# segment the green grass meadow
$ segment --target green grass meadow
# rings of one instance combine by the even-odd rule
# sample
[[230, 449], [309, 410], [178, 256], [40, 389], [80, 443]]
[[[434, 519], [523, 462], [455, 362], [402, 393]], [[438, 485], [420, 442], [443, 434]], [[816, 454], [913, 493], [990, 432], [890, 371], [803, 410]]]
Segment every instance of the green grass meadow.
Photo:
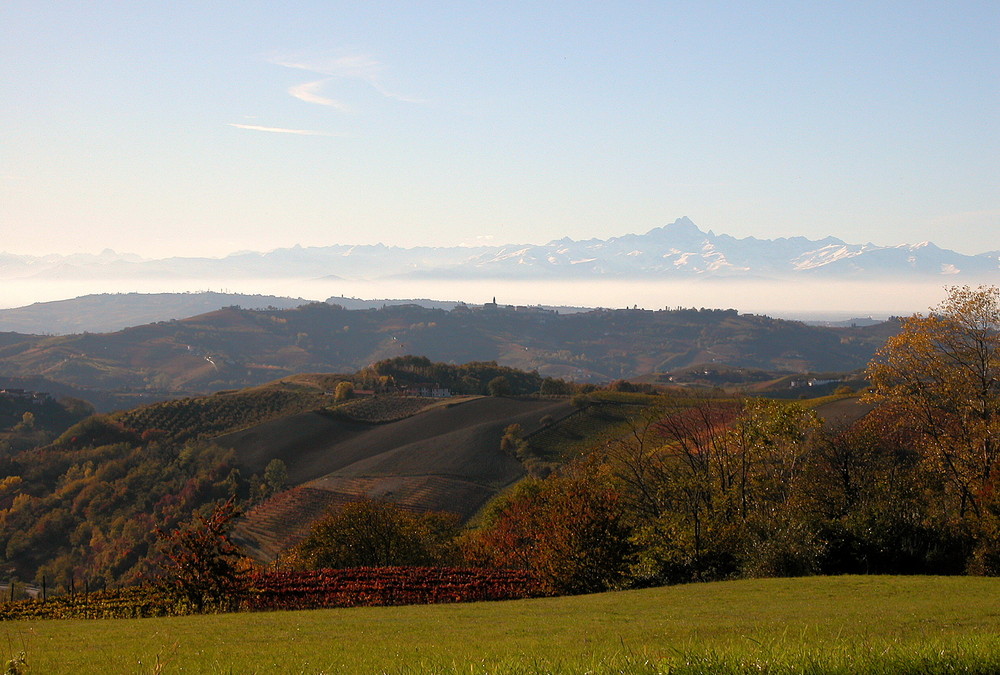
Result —
[[23, 651], [28, 673], [463, 673], [473, 675], [520, 673], [1000, 673], [1000, 578], [960, 577], [866, 577], [856, 576], [734, 581], [572, 597], [490, 603], [195, 616], [130, 620], [55, 620], [0, 623], [0, 666]]

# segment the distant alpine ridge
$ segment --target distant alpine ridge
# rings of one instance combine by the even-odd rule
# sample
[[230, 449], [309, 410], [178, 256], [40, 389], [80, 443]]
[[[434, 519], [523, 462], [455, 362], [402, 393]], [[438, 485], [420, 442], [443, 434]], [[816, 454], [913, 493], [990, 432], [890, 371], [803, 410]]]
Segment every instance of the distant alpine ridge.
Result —
[[37, 257], [0, 253], [0, 279], [209, 279], [276, 278], [347, 279], [564, 279], [606, 278], [629, 279], [739, 278], [778, 279], [811, 277], [837, 279], [892, 279], [939, 278], [953, 281], [1000, 277], [1000, 250], [971, 256], [944, 249], [929, 242], [891, 246], [847, 243], [833, 237], [813, 241], [804, 237], [771, 239], [739, 238], [700, 229], [685, 217], [646, 233], [579, 241], [566, 238], [539, 245], [513, 245], [482, 247], [394, 247], [381, 244], [283, 248], [268, 252], [240, 252], [221, 258], [170, 258], [151, 260], [107, 250], [98, 255], [45, 256]]

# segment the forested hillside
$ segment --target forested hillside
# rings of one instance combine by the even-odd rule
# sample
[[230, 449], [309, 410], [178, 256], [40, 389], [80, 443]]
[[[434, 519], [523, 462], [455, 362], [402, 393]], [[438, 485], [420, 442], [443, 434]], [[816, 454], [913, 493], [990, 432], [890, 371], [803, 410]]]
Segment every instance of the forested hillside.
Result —
[[[408, 497], [414, 509], [430, 509], [450, 485], [471, 485], [456, 503], [469, 514], [502, 487], [526, 474], [518, 460], [500, 453], [500, 438], [512, 420], [535, 425], [549, 408], [570, 407], [567, 400], [496, 398], [483, 407], [465, 409], [461, 395], [440, 399], [405, 395], [429, 377], [457, 394], [498, 393], [520, 395], [539, 392], [543, 378], [487, 362], [457, 366], [409, 357], [373, 364], [360, 373], [297, 375], [259, 387], [168, 401], [99, 416], [79, 400], [58, 403], [46, 395], [21, 392], [0, 395], [0, 574], [30, 581], [47, 577], [51, 587], [68, 587], [74, 579], [85, 579], [94, 587], [132, 583], [156, 571], [158, 529], [167, 529], [233, 495], [246, 509], [298, 484], [325, 477], [330, 484], [323, 489], [341, 502], [382, 488], [375, 479], [365, 488], [346, 486], [330, 472], [349, 470], [358, 461], [396, 452], [396, 459], [383, 459], [378, 475], [392, 480], [395, 465], [416, 467], [409, 455], [420, 458], [424, 486]], [[381, 393], [352, 397], [353, 387], [377, 387]], [[459, 450], [460, 459], [447, 460], [450, 449]], [[445, 405], [438, 414], [427, 409]], [[322, 516], [322, 507], [310, 517]]]

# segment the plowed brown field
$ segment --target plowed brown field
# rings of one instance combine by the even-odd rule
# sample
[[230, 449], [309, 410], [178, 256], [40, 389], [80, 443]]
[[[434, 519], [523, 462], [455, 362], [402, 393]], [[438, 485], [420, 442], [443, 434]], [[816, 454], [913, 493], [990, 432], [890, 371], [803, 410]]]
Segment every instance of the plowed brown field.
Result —
[[500, 440], [507, 425], [518, 423], [528, 433], [540, 427], [539, 419], [548, 414], [558, 419], [573, 411], [569, 401], [484, 397], [432, 408], [400, 421], [380, 425], [339, 420], [318, 412], [291, 416], [219, 438], [216, 442], [234, 449], [245, 471], [259, 474], [271, 459], [280, 459], [287, 465], [289, 482], [296, 486], [249, 511], [234, 535], [256, 557], [269, 561], [282, 549], [300, 541], [312, 523], [332, 505], [364, 496], [388, 500], [410, 509], [450, 511], [467, 520], [500, 490], [524, 476], [524, 469], [516, 459], [500, 450]]

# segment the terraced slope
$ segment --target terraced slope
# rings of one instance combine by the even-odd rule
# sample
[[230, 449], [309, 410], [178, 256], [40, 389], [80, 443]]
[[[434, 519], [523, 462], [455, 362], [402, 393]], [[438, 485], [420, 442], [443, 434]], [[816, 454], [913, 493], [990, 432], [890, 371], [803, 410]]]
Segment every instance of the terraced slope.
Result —
[[500, 450], [500, 440], [507, 425], [518, 423], [529, 433], [540, 426], [542, 416], [562, 417], [573, 410], [569, 401], [481, 397], [427, 410], [397, 422], [379, 425], [347, 421], [319, 413], [307, 413], [273, 421], [217, 439], [224, 445], [234, 448], [245, 470], [259, 473], [271, 459], [278, 458], [286, 463], [290, 482], [297, 487], [276, 496], [248, 513], [234, 535], [255, 557], [272, 560], [278, 551], [301, 540], [311, 523], [331, 505], [364, 496], [390, 500], [410, 509], [450, 511], [467, 520], [493, 495], [526, 474], [518, 460]]
[[307, 535], [313, 521], [330, 508], [345, 501], [341, 495], [323, 490], [296, 487], [280, 493], [273, 498], [249, 511], [236, 527], [230, 538], [249, 555], [261, 561], [273, 561], [279, 552], [294, 542], [300, 541]]

